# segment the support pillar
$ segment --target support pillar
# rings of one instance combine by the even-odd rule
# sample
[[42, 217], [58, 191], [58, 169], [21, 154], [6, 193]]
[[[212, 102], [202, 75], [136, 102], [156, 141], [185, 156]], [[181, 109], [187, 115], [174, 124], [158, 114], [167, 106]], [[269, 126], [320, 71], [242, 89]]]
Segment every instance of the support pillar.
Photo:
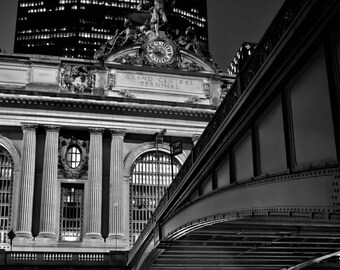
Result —
[[118, 248], [118, 239], [125, 239], [123, 224], [124, 224], [124, 217], [123, 212], [125, 208], [126, 212], [128, 209], [128, 205], [124, 205], [124, 199], [122, 195], [123, 191], [124, 174], [123, 161], [123, 140], [126, 133], [122, 130], [111, 130], [112, 139], [111, 142], [110, 172], [110, 193], [109, 212], [110, 210], [109, 219], [109, 230], [108, 241], [115, 240], [117, 250]]
[[57, 195], [58, 181], [57, 183], [58, 167], [58, 150], [59, 130], [59, 126], [49, 125], [45, 126], [46, 132], [46, 136], [44, 154], [43, 174], [42, 179], [42, 191], [41, 202], [40, 225], [40, 231], [38, 235], [38, 239], [48, 239], [57, 240], [57, 232], [58, 224], [56, 223], [57, 211], [58, 209], [56, 208], [58, 200]]
[[26, 124], [22, 124], [23, 136], [23, 141], [22, 156], [21, 167], [20, 186], [19, 199], [18, 218], [16, 234], [16, 240], [32, 240], [32, 223], [33, 205], [34, 183], [35, 174], [36, 140], [36, 132], [37, 124]]
[[102, 147], [103, 143], [102, 138], [102, 134], [105, 129], [98, 128], [90, 129], [90, 141], [89, 160], [88, 167], [89, 165], [88, 178], [88, 195], [86, 212], [85, 217], [85, 232], [84, 241], [88, 241], [93, 242], [97, 240], [103, 241], [101, 233], [102, 207], [102, 167], [103, 162], [102, 158], [103, 154]]

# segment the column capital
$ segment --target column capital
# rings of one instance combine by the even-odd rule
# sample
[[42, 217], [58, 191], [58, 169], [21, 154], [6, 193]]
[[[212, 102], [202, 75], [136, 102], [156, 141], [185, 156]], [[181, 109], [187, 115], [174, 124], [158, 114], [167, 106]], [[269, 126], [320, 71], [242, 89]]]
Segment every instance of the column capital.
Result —
[[115, 136], [119, 136], [124, 138], [126, 133], [124, 129], [110, 129], [110, 134], [111, 132], [112, 137]]
[[22, 129], [24, 131], [35, 131], [37, 129], [38, 125], [39, 124], [29, 123], [21, 123]]
[[104, 128], [96, 127], [93, 127], [89, 128], [90, 135], [91, 134], [101, 134], [103, 133], [105, 129]]
[[44, 127], [47, 133], [47, 131], [54, 132], [52, 131], [59, 132], [60, 128], [60, 126], [56, 125], [44, 125]]

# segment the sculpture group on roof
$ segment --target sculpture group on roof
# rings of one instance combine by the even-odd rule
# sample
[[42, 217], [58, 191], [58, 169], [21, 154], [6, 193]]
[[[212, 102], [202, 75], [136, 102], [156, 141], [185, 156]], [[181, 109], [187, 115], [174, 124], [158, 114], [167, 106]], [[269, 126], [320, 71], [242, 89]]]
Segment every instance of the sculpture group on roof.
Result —
[[[157, 37], [170, 39], [180, 48], [182, 48], [192, 52], [211, 64], [213, 61], [210, 53], [206, 50], [204, 45], [199, 41], [193, 28], [187, 25], [189, 23], [178, 15], [171, 12], [175, 4], [175, 0], [146, 0], [146, 3], [141, 0], [137, 7], [137, 10], [127, 15], [124, 19], [124, 29], [121, 31], [117, 29], [113, 38], [105, 42], [94, 55], [94, 59], [99, 59], [109, 54], [116, 49], [129, 45], [138, 43], [142, 44], [146, 41]], [[179, 25], [184, 28], [180, 29]]]

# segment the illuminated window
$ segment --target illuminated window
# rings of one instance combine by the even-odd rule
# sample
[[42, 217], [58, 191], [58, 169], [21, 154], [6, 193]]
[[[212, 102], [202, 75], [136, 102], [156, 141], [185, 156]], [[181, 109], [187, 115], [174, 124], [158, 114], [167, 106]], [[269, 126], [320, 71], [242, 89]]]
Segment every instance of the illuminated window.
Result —
[[7, 239], [7, 234], [10, 229], [10, 219], [11, 205], [12, 197], [13, 175], [13, 162], [12, 158], [7, 150], [0, 145], [0, 243], [6, 243]]
[[81, 184], [61, 184], [60, 211], [60, 240], [65, 241], [81, 241], [82, 237], [83, 223], [83, 217], [84, 193], [84, 186]]
[[76, 169], [79, 165], [81, 160], [81, 153], [79, 149], [75, 146], [73, 146], [68, 149], [66, 157], [68, 166], [74, 169], [75, 167]]
[[156, 208], [160, 199], [161, 199], [165, 192], [167, 187], [172, 183], [172, 170], [173, 169], [173, 174], [176, 175], [181, 165], [178, 160], [174, 157], [172, 169], [171, 166], [171, 157], [168, 153], [160, 152], [159, 153], [158, 159], [156, 151], [150, 151], [139, 156], [135, 161], [131, 168], [130, 191], [130, 247], [135, 243], [144, 227], [150, 218], [152, 213]]

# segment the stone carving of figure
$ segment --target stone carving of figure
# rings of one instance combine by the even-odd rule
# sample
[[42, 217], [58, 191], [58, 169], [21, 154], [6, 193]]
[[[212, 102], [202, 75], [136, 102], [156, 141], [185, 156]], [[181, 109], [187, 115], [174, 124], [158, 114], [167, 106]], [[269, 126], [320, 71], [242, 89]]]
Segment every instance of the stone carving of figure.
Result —
[[[154, 0], [154, 7], [151, 20], [151, 23], [154, 24], [156, 36], [159, 36], [159, 28], [161, 24], [161, 23], [163, 24], [167, 23], [167, 18], [165, 12], [165, 0]], [[161, 21], [162, 19], [162, 22]]]
[[124, 21], [125, 30], [121, 33], [125, 35], [125, 38], [121, 46], [132, 44], [136, 39], [137, 35], [136, 31], [136, 27], [133, 24], [129, 18], [125, 18]]
[[147, 0], [146, 3], [143, 3], [143, 0], [141, 0], [137, 7], [137, 10], [142, 10], [152, 12], [152, 9], [154, 5], [154, 0]]
[[151, 13], [151, 20], [150, 22], [152, 30], [155, 32], [156, 36], [159, 36], [159, 31], [160, 27], [168, 22], [167, 16], [166, 13], [168, 10], [172, 10], [173, 7], [175, 3], [175, 0], [147, 0], [146, 3], [143, 3], [143, 0], [141, 0], [137, 7], [138, 10], [142, 10], [147, 11]]
[[203, 55], [201, 46], [197, 40], [197, 38], [195, 32], [189, 26], [185, 31], [184, 35], [181, 36], [178, 40], [178, 44], [182, 47], [199, 55]]

